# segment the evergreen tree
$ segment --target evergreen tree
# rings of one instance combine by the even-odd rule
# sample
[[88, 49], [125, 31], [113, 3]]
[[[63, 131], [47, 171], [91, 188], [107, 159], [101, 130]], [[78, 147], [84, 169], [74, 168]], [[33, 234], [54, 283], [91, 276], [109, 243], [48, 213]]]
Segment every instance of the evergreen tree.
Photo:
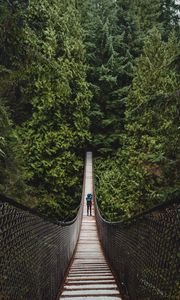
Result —
[[96, 1], [96, 6], [93, 1], [87, 0], [80, 9], [82, 18], [82, 23], [84, 30], [84, 38], [86, 46], [88, 69], [88, 80], [90, 84], [93, 97], [91, 108], [91, 130], [93, 137], [93, 143], [95, 148], [101, 153], [110, 153], [119, 147], [120, 143], [119, 137], [120, 133], [123, 129], [124, 119], [124, 102], [132, 77], [132, 58], [131, 50], [133, 42], [132, 39], [133, 32], [135, 27], [129, 11], [130, 5], [129, 0], [123, 8], [121, 1], [109, 1], [111, 0]]
[[[136, 138], [136, 146], [138, 151], [143, 152], [138, 156], [143, 159], [143, 163], [145, 168], [152, 177], [154, 188], [158, 187], [158, 192], [162, 187], [163, 193], [159, 193], [163, 197], [166, 190], [166, 185], [168, 190], [175, 186], [177, 182], [177, 167], [179, 148], [178, 144], [179, 132], [177, 125], [178, 121], [179, 101], [178, 97], [179, 79], [177, 68], [179, 64], [177, 60], [178, 54], [178, 49], [179, 45], [174, 35], [170, 35], [168, 43], [163, 42], [160, 35], [156, 29], [153, 29], [144, 46], [144, 54], [139, 58], [133, 82], [133, 86], [127, 104], [126, 118], [128, 123], [127, 130], [132, 141]], [[171, 143], [169, 145], [169, 139], [171, 139]]]
[[0, 98], [0, 192], [13, 197], [18, 197], [21, 201], [24, 197], [28, 189], [25, 183], [26, 175], [23, 166], [22, 152], [20, 147], [19, 140], [17, 136], [14, 132], [12, 127], [12, 123], [10, 119], [4, 104]]
[[27, 189], [28, 189], [25, 183], [26, 175], [23, 166], [23, 158], [20, 141], [14, 130], [14, 125], [12, 121], [12, 115], [16, 114], [13, 108], [15, 102], [18, 107], [17, 95], [17, 83], [20, 77], [20, 71], [19, 74], [17, 65], [20, 64], [21, 59], [18, 56], [22, 50], [20, 51], [18, 40], [20, 37], [20, 33], [22, 26], [20, 19], [21, 4], [14, 1], [9, 2], [7, 1], [1, 1], [0, 5], [0, 78], [1, 82], [0, 87], [0, 192], [15, 198], [18, 197], [21, 201], [25, 197]]
[[31, 39], [41, 41], [39, 52], [41, 50], [36, 79], [34, 82], [34, 91], [32, 99], [33, 114], [31, 119], [24, 124], [24, 129], [20, 130], [22, 138], [24, 142], [24, 152], [26, 159], [27, 169], [30, 174], [30, 182], [37, 190], [37, 195], [41, 200], [38, 208], [43, 212], [50, 215], [55, 215], [62, 218], [80, 202], [83, 166], [80, 154], [89, 138], [88, 125], [89, 127], [89, 120], [88, 116], [90, 95], [85, 79], [84, 54], [83, 45], [81, 41], [81, 32], [77, 14], [73, 6], [63, 4], [59, 5], [58, 1], [51, 6], [46, 0], [38, 4], [32, 2], [28, 9], [28, 26], [27, 30], [31, 33]]
[[[40, 210], [46, 214], [52, 215], [64, 218], [70, 209], [76, 207], [80, 200], [81, 187], [82, 183], [83, 161], [81, 155], [89, 137], [89, 119], [88, 115], [90, 96], [85, 76], [86, 69], [84, 59], [85, 52], [83, 45], [78, 13], [75, 7], [75, 1], [57, 1], [44, 0], [38, 3], [34, 0], [30, 2], [9, 1], [0, 4], [1, 16], [1, 42], [0, 46], [1, 54], [1, 80], [0, 97], [10, 113], [8, 118], [13, 120], [14, 128], [8, 129], [7, 136], [13, 135], [17, 137], [17, 145], [20, 149], [19, 155], [23, 149], [25, 160], [24, 165], [26, 174], [25, 178], [31, 190], [26, 197], [30, 205], [38, 205]], [[6, 139], [1, 133], [1, 157], [4, 156], [4, 144]], [[3, 183], [3, 190], [7, 193]]]
[[94, 146], [102, 155], [107, 154], [111, 154], [117, 149], [122, 146], [121, 139], [121, 134], [124, 129], [124, 119], [125, 103], [133, 76], [133, 62], [135, 57], [139, 56], [142, 50], [144, 39], [148, 31], [155, 25], [159, 26], [160, 6], [160, 0], [144, 1], [137, 0], [131, 1], [128, 0], [124, 1], [120, 0], [114, 1], [107, 0], [99, 1], [86, 0], [83, 4], [79, 1], [79, 8], [82, 18], [82, 24], [85, 32], [84, 37], [87, 54], [87, 62], [89, 66], [88, 73], [88, 81], [90, 82], [93, 98], [91, 108], [91, 130], [93, 137], [93, 142]]
[[121, 216], [128, 217], [167, 199], [170, 195], [179, 190], [178, 178], [179, 176], [179, 156], [180, 152], [179, 143], [179, 130], [178, 125], [179, 113], [179, 79], [177, 67], [177, 61], [179, 45], [173, 35], [169, 39], [167, 43], [162, 41], [160, 33], [154, 28], [150, 33], [145, 43], [143, 53], [140, 58], [136, 60], [136, 65], [132, 87], [126, 102], [126, 122], [125, 133], [122, 137], [123, 142], [123, 146], [113, 160], [107, 160], [98, 163], [97, 168], [98, 189], [97, 193], [100, 204], [106, 217], [110, 219], [117, 219]]
[[159, 17], [161, 13], [161, 0], [133, 0], [134, 15], [135, 15], [137, 27], [139, 32], [143, 38], [146, 36], [147, 32], [153, 28], [153, 26], [159, 27]]
[[32, 79], [34, 55], [33, 47], [31, 48], [28, 41], [31, 38], [27, 36], [26, 28], [27, 6], [23, 1], [5, 1], [0, 3], [0, 51], [1, 55], [0, 57], [1, 79], [0, 96], [9, 108], [11, 115], [11, 117], [16, 124], [20, 124], [31, 116], [31, 97], [30, 88]]
[[160, 23], [161, 22], [163, 29], [162, 34], [163, 32], [163, 36], [167, 41], [169, 34], [172, 32], [170, 31], [175, 31], [179, 38], [180, 34], [179, 19], [180, 5], [179, 1], [173, 0], [162, 0], [161, 3], [161, 11], [159, 19]]
[[[83, 167], [81, 154], [87, 143], [91, 143], [103, 157], [96, 162], [98, 181], [98, 192], [102, 208], [108, 208], [108, 215], [111, 219], [118, 218], [118, 215], [129, 216], [164, 199], [166, 194], [171, 193], [178, 188], [177, 180], [178, 146], [179, 132], [177, 128], [178, 116], [178, 83], [179, 61], [177, 52], [178, 46], [172, 31], [179, 37], [179, 6], [176, 0], [167, 0], [83, 0], [61, 1], [57, 0], [27, 1], [10, 0], [0, 2], [0, 121], [0, 190], [5, 193], [29, 201], [29, 205], [36, 205], [43, 213], [63, 218], [68, 215], [68, 211], [79, 203]], [[159, 28], [162, 38], [156, 29], [151, 31], [153, 27]], [[167, 134], [173, 141], [169, 144]], [[24, 196], [29, 188], [29, 196]], [[92, 134], [92, 143], [90, 139], [90, 130]], [[90, 103], [91, 93], [93, 97]]]

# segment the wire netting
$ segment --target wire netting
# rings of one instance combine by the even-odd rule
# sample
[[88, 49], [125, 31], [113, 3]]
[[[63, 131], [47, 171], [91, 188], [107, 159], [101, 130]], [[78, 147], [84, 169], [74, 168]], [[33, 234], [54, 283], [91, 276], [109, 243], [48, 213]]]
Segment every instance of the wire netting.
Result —
[[66, 223], [51, 222], [40, 217], [25, 207], [0, 195], [0, 235], [1, 243], [0, 266], [0, 300], [52, 300], [56, 299], [57, 294], [65, 273], [74, 251], [79, 234], [82, 215], [82, 208], [81, 205], [77, 216], [72, 222]]
[[104, 220], [96, 203], [96, 215], [98, 228], [100, 239], [106, 255], [121, 287], [121, 290], [124, 290], [124, 299], [139, 300], [180, 300], [180, 290], [179, 271], [178, 267], [180, 254], [178, 237], [179, 229], [179, 222], [180, 212], [178, 198], [156, 207], [140, 215], [125, 222], [117, 222], [111, 223]]

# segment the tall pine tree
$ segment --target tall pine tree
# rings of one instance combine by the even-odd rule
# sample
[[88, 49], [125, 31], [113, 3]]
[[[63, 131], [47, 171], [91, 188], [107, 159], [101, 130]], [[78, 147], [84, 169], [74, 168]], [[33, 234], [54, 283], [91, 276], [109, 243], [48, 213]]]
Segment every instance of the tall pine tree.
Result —
[[37, 75], [34, 84], [34, 91], [32, 99], [33, 114], [31, 119], [24, 124], [24, 129], [20, 130], [24, 144], [24, 153], [26, 157], [28, 171], [30, 174], [30, 182], [37, 190], [37, 195], [41, 200], [39, 207], [42, 212], [63, 217], [74, 207], [76, 207], [80, 200], [80, 191], [82, 180], [83, 163], [80, 153], [84, 148], [89, 137], [88, 126], [89, 128], [89, 120], [88, 116], [90, 95], [85, 79], [84, 54], [84, 50], [81, 38], [81, 31], [77, 13], [73, 4], [68, 5], [64, 3], [60, 5], [59, 1], [55, 1], [52, 6], [47, 0], [40, 3], [32, 3], [28, 9], [28, 26], [27, 30], [31, 31], [31, 36], [38, 41], [43, 38], [39, 50], [42, 57], [37, 66]]
[[177, 59], [178, 55], [179, 44], [173, 35], [170, 37], [168, 42], [163, 42], [160, 33], [154, 28], [149, 34], [146, 40], [142, 55], [137, 59], [134, 74], [133, 84], [126, 102], [126, 121], [125, 132], [122, 137], [123, 141], [123, 146], [113, 160], [106, 160], [97, 163], [97, 179], [98, 185], [97, 194], [101, 207], [104, 212], [105, 216], [112, 220], [131, 216], [160, 202], [164, 201], [180, 189], [178, 180], [179, 176], [179, 153], [180, 155], [179, 140], [180, 136], [178, 124], [179, 114], [179, 80]]
[[117, 149], [120, 144], [120, 134], [123, 129], [124, 119], [124, 100], [127, 95], [127, 92], [132, 79], [132, 73], [133, 49], [133, 41], [135, 33], [135, 25], [131, 17], [130, 8], [130, 1], [112, 1], [108, 0], [98, 1], [87, 0], [79, 7], [82, 17], [82, 23], [84, 30], [84, 38], [86, 46], [88, 69], [88, 80], [90, 84], [93, 97], [90, 116], [91, 122], [91, 129], [93, 137], [93, 144], [99, 153], [106, 154], [112, 153], [113, 149]]

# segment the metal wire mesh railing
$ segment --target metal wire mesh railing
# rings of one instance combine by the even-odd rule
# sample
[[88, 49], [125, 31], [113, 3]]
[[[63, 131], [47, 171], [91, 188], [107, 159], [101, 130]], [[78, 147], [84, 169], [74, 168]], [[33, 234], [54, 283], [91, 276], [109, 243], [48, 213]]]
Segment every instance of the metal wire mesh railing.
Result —
[[104, 220], [96, 203], [96, 215], [97, 223], [100, 239], [106, 255], [116, 275], [119, 284], [124, 287], [124, 299], [139, 300], [176, 300], [180, 299], [180, 282], [178, 276], [178, 263], [180, 255], [179, 248], [178, 237], [180, 210], [178, 198], [177, 198], [152, 209], [140, 215], [125, 222], [117, 222], [111, 223]]
[[51, 222], [40, 217], [27, 208], [3, 196], [0, 196], [0, 230], [1, 244], [0, 277], [0, 300], [52, 300], [56, 299], [59, 287], [62, 282], [69, 263], [76, 245], [80, 229], [82, 214], [82, 207], [81, 205], [77, 217], [72, 221], [67, 223], [55, 222]]

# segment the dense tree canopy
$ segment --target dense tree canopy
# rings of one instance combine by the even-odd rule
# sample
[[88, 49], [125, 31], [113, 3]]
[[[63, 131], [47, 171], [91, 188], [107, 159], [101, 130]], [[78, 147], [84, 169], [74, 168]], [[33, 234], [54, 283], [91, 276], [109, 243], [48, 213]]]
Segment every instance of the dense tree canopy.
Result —
[[178, 121], [179, 119], [179, 81], [176, 62], [179, 48], [176, 38], [172, 35], [167, 43], [162, 41], [161, 36], [157, 29], [153, 29], [149, 34], [145, 42], [142, 55], [136, 61], [134, 72], [134, 77], [130, 91], [126, 101], [125, 124], [125, 131], [121, 136], [123, 144], [114, 159], [109, 158], [108, 160], [97, 162], [98, 176], [98, 194], [101, 205], [107, 217], [111, 219], [118, 218], [120, 214], [124, 217], [130, 216], [164, 200], [179, 189], [178, 183], [179, 177], [179, 142], [180, 134]]
[[64, 0], [20, 1], [0, 1], [0, 175], [0, 191], [30, 206], [35, 206], [44, 214], [63, 219], [67, 218], [78, 205], [80, 200], [83, 170], [83, 157], [86, 147], [91, 146], [96, 156], [95, 165], [97, 197], [104, 215], [111, 220], [128, 217], [165, 200], [180, 189], [178, 180], [179, 172], [179, 77], [179, 3], [174, 0]]
[[[6, 3], [0, 7], [6, 15], [1, 21], [2, 25], [1, 62], [3, 85], [1, 92], [2, 101], [7, 107], [14, 123], [13, 133], [17, 136], [21, 145], [21, 154], [24, 158], [23, 163], [26, 180], [26, 184], [32, 188], [29, 201], [31, 205], [38, 205], [39, 209], [47, 214], [64, 216], [69, 213], [70, 209], [78, 205], [80, 200], [83, 166], [81, 153], [90, 137], [89, 126], [89, 111], [91, 95], [86, 81], [85, 53], [82, 38], [82, 33], [78, 13], [73, 3], [53, 1], [44, 0], [40, 2], [32, 1], [27, 5], [12, 3]], [[2, 144], [1, 159], [5, 159]], [[1, 144], [6, 143], [2, 134]], [[9, 194], [16, 196], [16, 191], [14, 194], [8, 189]]]

